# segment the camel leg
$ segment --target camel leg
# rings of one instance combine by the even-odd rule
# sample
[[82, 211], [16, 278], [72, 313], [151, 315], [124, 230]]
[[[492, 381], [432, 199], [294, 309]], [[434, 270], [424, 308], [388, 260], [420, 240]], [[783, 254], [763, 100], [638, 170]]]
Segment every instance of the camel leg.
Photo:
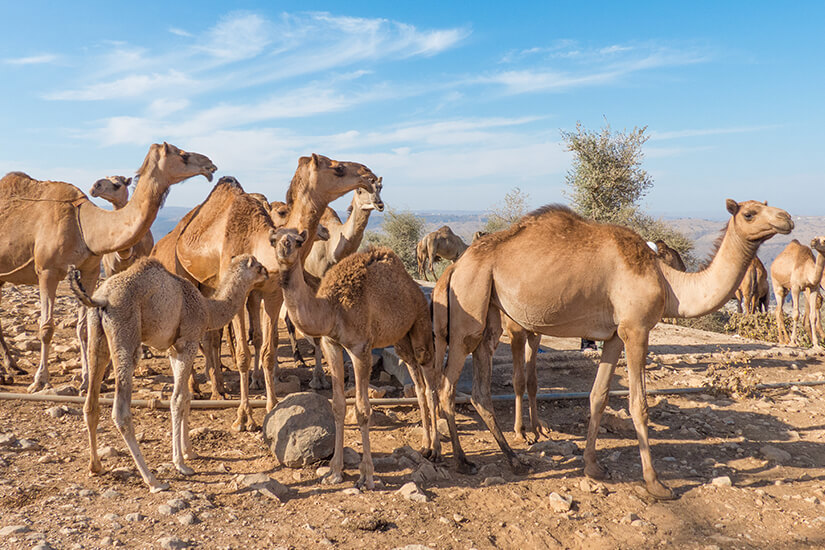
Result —
[[343, 435], [346, 412], [346, 402], [344, 394], [344, 379], [343, 350], [341, 346], [328, 338], [322, 338], [321, 343], [324, 353], [330, 367], [333, 393], [332, 405], [336, 430], [334, 453], [330, 465], [330, 472], [322, 478], [322, 483], [335, 484], [343, 481]]
[[822, 297], [818, 289], [813, 293], [815, 299], [814, 303], [814, 307], [816, 314], [816, 319], [815, 328], [819, 336], [820, 340], [825, 340], [825, 331], [823, 330], [821, 317]]
[[783, 287], [774, 285], [774, 292], [777, 304], [776, 307], [775, 314], [777, 326], [778, 340], [780, 344], [788, 344], [789, 338], [784, 324], [783, 313], [783, 306], [786, 295], [786, 289]]
[[[236, 350], [236, 366], [239, 372], [240, 382], [240, 403], [236, 420], [232, 425], [232, 429], [238, 431], [254, 431], [257, 427], [253, 417], [251, 408], [249, 404], [249, 367], [248, 348], [244, 338], [234, 338], [238, 347]], [[236, 334], [245, 334], [240, 328], [242, 324], [239, 320], [240, 316], [236, 315], [233, 319], [233, 324]]]
[[406, 366], [414, 385], [421, 415], [422, 423], [422, 446], [420, 451], [423, 456], [430, 458], [433, 454], [434, 440], [438, 437], [434, 430], [435, 426], [430, 419], [434, 417], [431, 410], [432, 398], [427, 396], [431, 388], [425, 381], [423, 370], [415, 359], [409, 337], [405, 335], [394, 347], [398, 356]]
[[437, 278], [434, 269], [435, 264], [437, 260], [437, 256], [433, 254], [431, 254], [428, 259], [429, 264], [428, 266], [429, 270], [432, 275], [434, 281], [437, 281]]
[[261, 294], [257, 291], [252, 291], [249, 296], [246, 303], [246, 309], [249, 326], [248, 330], [249, 334], [248, 345], [252, 347], [252, 381], [251, 388], [258, 390], [265, 389], [265, 381], [263, 371], [260, 364], [261, 349], [263, 338], [261, 324]]
[[193, 475], [195, 471], [184, 463], [184, 456], [192, 454], [191, 443], [188, 436], [188, 419], [191, 397], [187, 383], [190, 378], [194, 359], [197, 349], [197, 344], [177, 343], [170, 349], [169, 357], [174, 379], [174, 387], [170, 405], [171, 411], [172, 433], [172, 461], [179, 473], [183, 475]]
[[[222, 329], [206, 332], [201, 343], [201, 349], [204, 355], [205, 361], [205, 371], [210, 380], [211, 388], [211, 394], [210, 399], [215, 400], [220, 400], [226, 398], [227, 394], [221, 367], [220, 352], [222, 333]], [[190, 391], [194, 394], [200, 394], [200, 389], [195, 379], [194, 369], [190, 375]]]
[[264, 338], [261, 357], [261, 363], [265, 373], [267, 404], [266, 411], [269, 412], [277, 403], [277, 398], [275, 392], [275, 383], [279, 376], [277, 359], [278, 337], [278, 318], [283, 300], [283, 295], [280, 291], [272, 294], [265, 295], [263, 300], [264, 310], [262, 318], [263, 334]]
[[659, 481], [651, 456], [648, 435], [648, 409], [645, 384], [645, 371], [648, 348], [649, 329], [633, 326], [629, 327], [620, 323], [618, 333], [624, 342], [626, 351], [629, 388], [629, 407], [638, 439], [643, 473], [648, 493], [656, 499], [667, 500], [675, 498], [673, 491]]
[[84, 407], [84, 415], [86, 423], [90, 454], [89, 471], [90, 475], [102, 473], [102, 465], [98, 455], [97, 436], [97, 430], [100, 412], [99, 399], [101, 386], [110, 358], [108, 343], [101, 324], [100, 310], [90, 308], [87, 312], [88, 319], [87, 328], [88, 334], [89, 376], [89, 385]]
[[374, 490], [374, 468], [372, 459], [369, 432], [369, 423], [371, 416], [368, 388], [371, 369], [371, 349], [369, 345], [364, 345], [362, 349], [348, 350], [353, 362], [355, 377], [355, 396], [356, 416], [361, 434], [362, 442], [362, 457], [360, 467], [360, 475], [356, 484], [357, 488], [365, 487], [369, 490]]
[[489, 429], [510, 464], [513, 474], [524, 474], [529, 471], [529, 467], [519, 459], [508, 443], [497, 423], [491, 393], [492, 356], [501, 333], [501, 315], [498, 309], [490, 306], [487, 317], [487, 324], [480, 343], [473, 352], [474, 377], [471, 401], [476, 410]]
[[458, 350], [462, 343], [454, 341], [447, 354], [447, 367], [439, 391], [439, 402], [442, 414], [446, 418], [451, 439], [453, 452], [456, 462], [457, 472], [474, 475], [478, 470], [476, 465], [468, 461], [460, 443], [455, 418], [455, 404], [456, 384], [464, 365], [466, 354]]
[[537, 359], [541, 335], [533, 332], [527, 332], [527, 339], [526, 376], [526, 382], [529, 404], [529, 412], [530, 424], [529, 429], [534, 435], [536, 442], [542, 434], [546, 437], [550, 436], [549, 426], [538, 418], [537, 393], [538, 388], [537, 377]]
[[51, 341], [54, 331], [53, 308], [57, 286], [61, 278], [55, 270], [42, 270], [39, 274], [39, 286], [41, 302], [41, 315], [39, 327], [39, 337], [41, 341], [41, 349], [40, 362], [32, 383], [28, 388], [28, 393], [33, 393], [47, 387], [49, 382], [48, 359]]
[[791, 316], [792, 320], [792, 332], [790, 341], [790, 345], [794, 346], [798, 346], [797, 333], [798, 327], [797, 327], [800, 315], [799, 310], [799, 305], [800, 289], [796, 288], [791, 288], [792, 310]]
[[313, 370], [312, 378], [309, 385], [313, 389], [328, 389], [331, 387], [326, 378], [323, 367], [320, 339], [316, 338], [312, 338], [311, 340], [313, 344], [315, 357], [315, 363]]
[[[27, 373], [17, 365], [11, 354], [10, 349], [7, 344], [3, 335], [2, 325], [0, 323], [0, 384], [13, 384], [13, 372], [22, 373]], [[0, 298], [2, 294], [2, 288], [3, 282], [0, 282]]]
[[528, 437], [524, 430], [523, 419], [523, 396], [526, 388], [525, 379], [525, 333], [521, 330], [510, 330], [510, 342], [512, 361], [513, 376], [512, 381], [515, 397], [514, 416], [514, 432], [518, 438], [530, 444], [535, 443], [534, 439]]
[[585, 475], [595, 479], [602, 480], [607, 478], [606, 472], [598, 463], [596, 459], [596, 441], [602, 415], [608, 401], [610, 383], [617, 363], [622, 351], [624, 344], [617, 334], [610, 339], [604, 342], [601, 358], [596, 377], [590, 395], [590, 416], [585, 449], [583, 455], [585, 465], [584, 470]]
[[298, 342], [296, 334], [296, 329], [287, 312], [284, 319], [287, 331], [293, 356], [293, 361], [304, 368], [309, 368], [301, 354], [298, 346]]
[[[87, 318], [85, 306], [78, 304], [76, 331], [76, 335], [79, 343], [79, 351], [81, 363], [81, 377], [80, 392], [87, 390], [89, 380], [88, 349], [87, 336], [87, 328], [86, 324]], [[99, 262], [95, 262], [93, 268], [87, 272], [81, 271], [81, 284], [92, 293], [96, 287], [99, 274]]]
[[806, 298], [806, 318], [808, 319], [812, 345], [814, 350], [820, 350], [819, 337], [816, 328], [819, 324], [819, 311], [817, 307], [817, 299], [818, 291], [813, 291], [809, 288], [806, 288], [805, 292]]

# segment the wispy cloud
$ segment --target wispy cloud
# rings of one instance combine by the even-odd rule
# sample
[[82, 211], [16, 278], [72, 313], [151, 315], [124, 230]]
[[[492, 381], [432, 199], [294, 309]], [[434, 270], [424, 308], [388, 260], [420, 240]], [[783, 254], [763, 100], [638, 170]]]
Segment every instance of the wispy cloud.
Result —
[[192, 37], [195, 36], [191, 33], [185, 30], [175, 27], [170, 27], [168, 30], [169, 32], [178, 36], [185, 37]]
[[176, 71], [169, 71], [162, 74], [158, 73], [130, 75], [113, 81], [94, 84], [81, 89], [52, 92], [44, 95], [44, 99], [55, 100], [66, 100], [85, 101], [136, 98], [141, 98], [161, 90], [181, 90], [187, 88], [193, 88], [197, 82], [184, 73]]
[[4, 59], [4, 63], [11, 65], [19, 65], [17, 66], [28, 65], [45, 64], [52, 63], [57, 60], [57, 56], [53, 54], [44, 54], [40, 55], [16, 58], [10, 58]]

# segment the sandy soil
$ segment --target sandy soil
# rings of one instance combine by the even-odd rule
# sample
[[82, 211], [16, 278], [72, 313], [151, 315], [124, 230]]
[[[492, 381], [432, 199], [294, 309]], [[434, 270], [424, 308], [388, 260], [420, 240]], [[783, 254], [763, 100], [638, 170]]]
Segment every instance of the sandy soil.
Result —
[[[349, 468], [344, 483], [332, 486], [319, 484], [315, 468], [282, 468], [264, 445], [260, 433], [234, 433], [229, 429], [235, 410], [192, 411], [193, 442], [201, 458], [188, 462], [197, 473], [185, 478], [170, 470], [169, 411], [132, 409], [147, 462], [172, 489], [151, 495], [137, 474], [105, 407], [99, 435], [100, 447], [111, 446], [115, 452], [103, 461], [106, 474], [87, 476], [87, 447], [81, 406], [0, 400], [0, 548], [200, 547], [205, 548], [394, 548], [417, 544], [432, 548], [808, 548], [825, 546], [825, 436], [823, 386], [797, 386], [755, 393], [752, 397], [726, 397], [709, 388], [701, 393], [649, 398], [652, 451], [659, 474], [680, 496], [673, 502], [652, 502], [642, 489], [638, 447], [623, 398], [613, 398], [598, 446], [600, 459], [613, 477], [602, 485], [583, 478], [581, 454], [588, 412], [586, 400], [542, 401], [539, 414], [551, 427], [552, 444], [543, 438], [533, 452], [512, 433], [512, 403], [499, 403], [496, 412], [510, 442], [535, 468], [528, 476], [513, 476], [493, 440], [470, 406], [459, 406], [459, 425], [467, 456], [482, 468], [479, 476], [460, 475], [453, 470], [449, 443], [445, 444], [447, 459], [432, 480], [424, 480], [412, 447], [419, 445], [418, 411], [410, 406], [377, 411], [371, 441], [383, 486], [372, 493], [353, 490], [358, 468]], [[825, 381], [825, 364], [821, 356], [732, 337], [661, 324], [652, 334], [648, 388], [699, 387], [709, 382], [710, 365], [718, 380], [734, 380], [747, 392], [754, 382]], [[8, 341], [19, 350], [19, 363], [30, 372], [0, 392], [24, 392], [36, 365], [37, 298], [33, 288], [3, 288], [3, 325]], [[540, 391], [588, 391], [595, 376], [595, 353], [580, 354], [577, 340], [545, 339], [539, 363]], [[56, 388], [76, 383], [79, 362], [72, 326], [74, 305], [61, 286], [51, 377]], [[165, 358], [143, 361], [151, 370], [136, 381], [135, 398], [168, 396], [172, 381]], [[240, 475], [265, 472], [291, 490], [282, 502], [242, 488]], [[512, 393], [508, 347], [502, 343], [495, 358], [494, 393]], [[283, 375], [297, 374], [305, 386], [311, 376], [307, 369], [294, 368], [284, 345], [280, 354]], [[426, 497], [425, 503], [406, 499], [395, 491], [415, 478]], [[350, 422], [344, 438], [348, 447], [360, 451], [358, 430]], [[554, 511], [552, 493], [571, 500], [570, 511]], [[624, 367], [618, 367], [614, 388], [626, 388]], [[227, 372], [230, 387], [237, 387], [237, 373]]]

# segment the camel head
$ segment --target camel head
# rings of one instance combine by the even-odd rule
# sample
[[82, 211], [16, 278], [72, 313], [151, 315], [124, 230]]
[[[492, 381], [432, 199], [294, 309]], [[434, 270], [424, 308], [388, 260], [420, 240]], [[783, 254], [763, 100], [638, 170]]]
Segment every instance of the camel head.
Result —
[[815, 250], [821, 254], [825, 254], [825, 236], [817, 236], [812, 239], [810, 246], [813, 250]]
[[299, 233], [296, 229], [290, 228], [281, 228], [271, 232], [270, 237], [270, 241], [272, 245], [276, 250], [276, 256], [282, 270], [290, 268], [300, 261], [300, 250], [307, 238], [307, 233], [305, 229]]
[[197, 175], [203, 175], [208, 181], [212, 182], [212, 177], [217, 168], [207, 156], [197, 153], [185, 151], [165, 142], [161, 144], [152, 144], [142, 166], [138, 171], [139, 176], [154, 171], [162, 175], [169, 185], [177, 183]]
[[290, 209], [286, 203], [279, 201], [274, 201], [269, 204], [268, 209], [274, 225], [277, 228], [283, 227], [286, 223], [289, 215]]
[[128, 201], [128, 187], [133, 178], [127, 178], [123, 176], [108, 176], [108, 177], [97, 180], [90, 189], [89, 193], [92, 197], [103, 198], [117, 207], [123, 207]]
[[297, 190], [292, 188], [296, 181], [300, 181], [306, 186], [328, 203], [350, 191], [360, 188], [372, 193], [377, 193], [377, 187], [380, 183], [379, 179], [369, 168], [362, 164], [349, 161], [337, 161], [324, 156], [313, 153], [310, 157], [301, 157], [293, 182], [287, 194], [287, 204], [291, 204]]
[[761, 202], [750, 200], [739, 203], [731, 199], [727, 199], [726, 204], [728, 212], [732, 215], [731, 223], [739, 236], [749, 241], [760, 243], [768, 239], [777, 233], [784, 234], [790, 233], [794, 227], [791, 217], [785, 210], [768, 206], [766, 202]]
[[316, 240], [323, 241], [328, 241], [331, 235], [329, 231], [324, 225], [318, 224], [316, 232]]
[[382, 189], [382, 178], [379, 177], [374, 186], [374, 191], [370, 191], [362, 188], [356, 188], [352, 203], [348, 209], [349, 212], [354, 208], [358, 208], [365, 211], [376, 210], [380, 212], [384, 210], [384, 204], [381, 198], [380, 193]]
[[256, 285], [265, 281], [268, 279], [268, 271], [252, 254], [243, 254], [234, 257], [230, 264], [229, 273], [229, 277], [238, 276], [250, 286]]
[[479, 239], [487, 235], [488, 235], [488, 233], [484, 231], [476, 231], [473, 235], [472, 239], [472, 243]]

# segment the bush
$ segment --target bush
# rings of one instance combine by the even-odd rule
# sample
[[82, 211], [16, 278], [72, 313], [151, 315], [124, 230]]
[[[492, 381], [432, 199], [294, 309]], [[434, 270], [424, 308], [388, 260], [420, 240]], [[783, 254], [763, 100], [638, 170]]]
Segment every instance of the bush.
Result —
[[517, 187], [505, 195], [503, 204], [494, 206], [490, 211], [485, 225], [482, 230], [488, 234], [509, 228], [512, 224], [528, 213], [528, 203], [529, 195], [523, 192]]
[[389, 208], [384, 215], [381, 231], [367, 231], [361, 248], [372, 246], [386, 246], [390, 248], [399, 256], [408, 272], [413, 275], [417, 272], [416, 245], [423, 235], [424, 222], [423, 218], [418, 217], [409, 211], [396, 211]]

